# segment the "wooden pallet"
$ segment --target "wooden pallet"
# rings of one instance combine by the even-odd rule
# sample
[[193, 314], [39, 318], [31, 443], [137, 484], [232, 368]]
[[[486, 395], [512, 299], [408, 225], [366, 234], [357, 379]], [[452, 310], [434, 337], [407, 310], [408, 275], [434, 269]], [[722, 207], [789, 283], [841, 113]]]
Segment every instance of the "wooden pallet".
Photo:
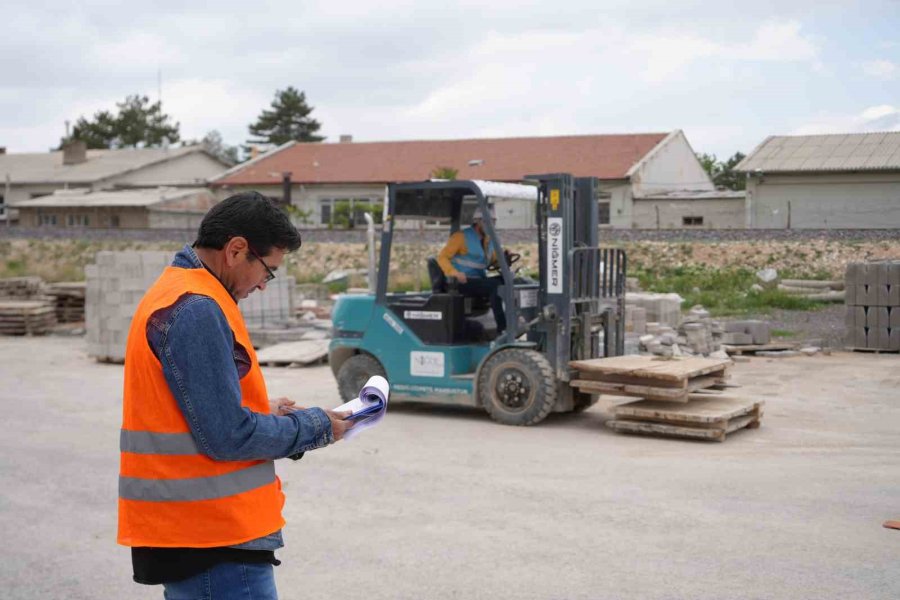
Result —
[[46, 285], [45, 294], [55, 299], [57, 320], [61, 323], [66, 323], [84, 321], [86, 286], [85, 282], [61, 282]]
[[259, 364], [269, 366], [288, 366], [292, 364], [308, 365], [327, 360], [329, 339], [322, 340], [307, 340], [281, 343], [257, 351], [257, 359]]
[[23, 299], [40, 294], [41, 292], [42, 281], [40, 277], [31, 277], [22, 277], [6, 278], [0, 279], [0, 297], [11, 298], [19, 298]]
[[52, 304], [46, 301], [39, 300], [37, 301], [0, 301], [0, 335], [10, 335], [43, 334], [56, 324], [55, 310]]
[[796, 344], [786, 343], [771, 343], [767, 344], [728, 345], [722, 345], [722, 348], [726, 353], [739, 355], [750, 354], [754, 354], [760, 351], [776, 351], [793, 350], [797, 348]]
[[613, 410], [615, 418], [607, 422], [607, 426], [619, 432], [724, 442], [728, 434], [744, 428], [759, 428], [763, 413], [764, 401], [714, 394], [691, 394], [689, 404], [676, 406], [669, 403], [646, 400], [616, 406]]
[[597, 394], [603, 393], [636, 397], [657, 401], [685, 403], [689, 401], [690, 394], [707, 388], [723, 389], [727, 386], [729, 359], [712, 359], [693, 357], [666, 359], [644, 356], [625, 356], [609, 358], [573, 361], [569, 365], [579, 370], [579, 377], [571, 382], [572, 386], [586, 393]]
[[896, 354], [900, 351], [896, 350], [884, 349], [879, 348], [859, 347], [847, 347], [846, 349], [850, 351], [857, 352], [869, 353], [880, 354], [884, 353], [887, 354]]

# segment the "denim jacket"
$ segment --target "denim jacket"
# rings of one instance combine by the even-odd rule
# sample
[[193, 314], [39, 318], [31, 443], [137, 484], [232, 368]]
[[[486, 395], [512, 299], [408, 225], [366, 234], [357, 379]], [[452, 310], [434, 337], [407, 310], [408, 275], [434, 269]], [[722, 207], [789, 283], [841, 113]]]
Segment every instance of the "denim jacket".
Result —
[[[272, 460], [285, 457], [293, 457], [306, 451], [326, 446], [334, 441], [330, 421], [322, 408], [313, 408], [281, 416], [255, 413], [241, 406], [240, 379], [249, 372], [251, 362], [248, 352], [236, 341], [225, 316], [215, 301], [205, 295], [185, 294], [172, 305], [154, 312], [147, 323], [146, 334], [149, 346], [160, 361], [164, 375], [201, 451], [212, 459], [224, 461], [249, 460]], [[258, 550], [274, 550], [284, 545], [279, 531], [268, 536], [247, 542], [235, 547]], [[187, 244], [174, 258], [172, 266], [184, 268], [205, 268], [191, 246]]]

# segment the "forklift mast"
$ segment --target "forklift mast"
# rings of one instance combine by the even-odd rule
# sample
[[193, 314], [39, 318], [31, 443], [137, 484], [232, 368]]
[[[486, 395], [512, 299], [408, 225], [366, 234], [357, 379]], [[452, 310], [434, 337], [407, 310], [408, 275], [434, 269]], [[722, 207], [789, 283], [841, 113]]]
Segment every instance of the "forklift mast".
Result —
[[[612, 248], [601, 248], [598, 244], [599, 215], [596, 197], [597, 179], [592, 177], [575, 178], [569, 174], [528, 175], [526, 179], [539, 181], [538, 205], [536, 213], [538, 233], [540, 292], [541, 305], [544, 311], [541, 326], [528, 338], [542, 346], [559, 382], [570, 380], [570, 360], [624, 354], [624, 288], [626, 268], [624, 251]], [[603, 331], [603, 348], [601, 354], [600, 335]]]

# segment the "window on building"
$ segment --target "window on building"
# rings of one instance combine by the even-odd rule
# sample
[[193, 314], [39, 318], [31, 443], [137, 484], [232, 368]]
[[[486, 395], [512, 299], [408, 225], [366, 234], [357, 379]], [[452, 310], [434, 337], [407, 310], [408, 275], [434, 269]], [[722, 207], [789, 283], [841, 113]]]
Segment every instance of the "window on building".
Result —
[[599, 201], [598, 204], [598, 221], [600, 225], [610, 225], [610, 201]]
[[332, 199], [323, 199], [319, 201], [320, 209], [320, 224], [327, 225], [332, 223]]
[[57, 215], [53, 214], [38, 214], [38, 226], [53, 226], [57, 225]]
[[120, 220], [119, 215], [111, 215], [110, 218], [110, 227], [113, 227], [118, 228], [120, 225]]
[[682, 218], [683, 226], [687, 227], [692, 226], [702, 226], [704, 220], [702, 216], [685, 216]]
[[67, 214], [67, 226], [72, 227], [87, 227], [89, 224], [89, 215], [81, 214]]
[[601, 225], [609, 225], [611, 217], [611, 193], [606, 191], [598, 191], [596, 192], [596, 196], [598, 203], [598, 223]]
[[0, 216], [4, 216], [6, 213], [5, 199], [3, 194], [0, 194]]

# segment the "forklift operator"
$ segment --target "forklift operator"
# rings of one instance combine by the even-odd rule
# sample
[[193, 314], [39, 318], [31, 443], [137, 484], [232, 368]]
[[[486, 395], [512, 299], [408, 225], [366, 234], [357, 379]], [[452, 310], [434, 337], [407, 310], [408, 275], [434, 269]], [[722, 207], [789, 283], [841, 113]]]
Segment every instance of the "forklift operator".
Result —
[[[487, 277], [487, 267], [497, 262], [496, 248], [489, 244], [483, 224], [484, 215], [479, 207], [474, 213], [472, 225], [451, 235], [447, 243], [437, 257], [438, 263], [446, 277], [456, 279], [459, 283], [458, 289], [464, 296], [489, 298], [498, 334], [506, 329], [506, 320], [502, 301], [497, 290], [503, 282], [502, 277]], [[493, 214], [488, 214], [493, 223], [497, 221]]]

